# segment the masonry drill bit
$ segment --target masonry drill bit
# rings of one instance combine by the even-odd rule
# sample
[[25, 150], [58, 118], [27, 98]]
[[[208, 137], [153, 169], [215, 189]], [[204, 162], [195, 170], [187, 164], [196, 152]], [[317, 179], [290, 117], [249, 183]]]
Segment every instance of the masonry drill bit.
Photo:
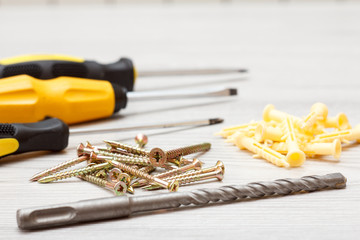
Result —
[[217, 202], [221, 201], [226, 203], [237, 200], [275, 196], [281, 196], [301, 192], [309, 192], [327, 189], [336, 189], [345, 188], [346, 184], [346, 178], [340, 173], [331, 173], [333, 174], [307, 176], [297, 179], [283, 179], [267, 182], [255, 182], [244, 185], [234, 185], [211, 189], [201, 189], [188, 192], [180, 192], [129, 197], [125, 196], [87, 200], [77, 202], [22, 209], [17, 210], [17, 221], [19, 229], [29, 230], [54, 227], [78, 223], [117, 218], [130, 216], [135, 213], [149, 211], [164, 209], [177, 208], [183, 205], [189, 205], [191, 204], [200, 206], [209, 204], [211, 202]]

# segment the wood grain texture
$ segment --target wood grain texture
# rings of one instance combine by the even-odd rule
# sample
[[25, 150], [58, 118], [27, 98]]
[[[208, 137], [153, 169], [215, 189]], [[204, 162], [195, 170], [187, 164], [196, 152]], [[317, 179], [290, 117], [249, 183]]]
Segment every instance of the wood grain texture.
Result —
[[[202, 67], [248, 67], [251, 73], [247, 75], [230, 74], [218, 76], [167, 77], [138, 79], [136, 86], [137, 91], [215, 86], [238, 87], [239, 96], [231, 98], [218, 98], [129, 102], [127, 109], [109, 119], [78, 125], [73, 128], [87, 127], [118, 126], [219, 117], [226, 119], [224, 124], [198, 128], [153, 130], [144, 131], [149, 137], [149, 147], [157, 146], [169, 148], [207, 141], [212, 143], [212, 150], [199, 157], [209, 167], [219, 160], [225, 161], [226, 173], [223, 182], [212, 182], [184, 187], [180, 191], [233, 184], [244, 184], [254, 181], [336, 172], [342, 172], [348, 179], [348, 187], [343, 190], [328, 191], [197, 208], [189, 208], [172, 211], [162, 211], [121, 219], [32, 232], [22, 232], [17, 227], [15, 213], [20, 208], [111, 196], [110, 192], [75, 179], [49, 184], [28, 183], [28, 179], [39, 171], [74, 157], [77, 144], [88, 140], [94, 144], [102, 144], [101, 139], [117, 139], [131, 144], [137, 131], [71, 137], [69, 147], [61, 153], [31, 153], [0, 159], [0, 239], [97, 239], [110, 238], [134, 239], [155, 238], [160, 239], [179, 238], [208, 239], [212, 238], [233, 239], [358, 239], [360, 216], [360, 146], [344, 147], [340, 162], [329, 159], [308, 159], [302, 167], [287, 170], [276, 167], [260, 159], [253, 159], [249, 152], [239, 150], [212, 134], [223, 127], [260, 119], [264, 106], [269, 103], [284, 111], [301, 116], [307, 114], [312, 104], [318, 101], [327, 103], [331, 117], [341, 111], [347, 114], [352, 125], [360, 124], [359, 98], [360, 80], [360, 5], [353, 3], [261, 4], [164, 5], [78, 6], [0, 8], [1, 58], [29, 53], [62, 53], [108, 62], [114, 61], [121, 56], [129, 56], [133, 58], [138, 69]], [[154, 194], [167, 191], [149, 192], [138, 190], [135, 195]]]

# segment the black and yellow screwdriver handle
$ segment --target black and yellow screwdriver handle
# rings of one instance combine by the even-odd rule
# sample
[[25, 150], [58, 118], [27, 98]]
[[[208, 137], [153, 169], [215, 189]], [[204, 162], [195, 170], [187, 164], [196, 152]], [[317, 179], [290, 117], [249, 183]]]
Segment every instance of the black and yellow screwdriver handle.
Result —
[[91, 61], [69, 56], [59, 55], [27, 55], [23, 56], [15, 57], [0, 60], [0, 78], [4, 78], [17, 75], [26, 74], [39, 79], [52, 79], [61, 76], [68, 76], [75, 77], [110, 81], [112, 83], [116, 83], [124, 87], [129, 91], [133, 90], [136, 77], [136, 71], [131, 60], [127, 58], [122, 58], [117, 62], [109, 64], [101, 64], [95, 61]]
[[65, 123], [58, 119], [54, 118], [50, 118], [39, 122], [34, 123], [22, 124], [0, 124], [0, 157], [15, 154], [34, 151], [40, 151], [44, 150], [51, 151], [60, 151], [66, 148], [68, 144], [69, 132], [69, 128]]

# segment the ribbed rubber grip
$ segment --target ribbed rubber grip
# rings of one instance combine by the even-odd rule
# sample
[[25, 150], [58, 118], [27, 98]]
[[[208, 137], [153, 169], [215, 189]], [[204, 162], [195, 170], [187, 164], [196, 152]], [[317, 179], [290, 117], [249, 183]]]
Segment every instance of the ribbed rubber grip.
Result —
[[87, 61], [81, 62], [57, 60], [50, 60], [33, 61], [19, 62], [11, 64], [3, 65], [0, 64], [0, 78], [4, 78], [24, 74], [40, 79], [47, 80], [62, 76], [76, 77], [100, 80], [106, 80], [112, 83], [118, 84], [125, 88], [129, 91], [133, 91], [135, 80], [133, 62], [127, 58], [122, 58], [118, 61], [110, 64], [100, 64], [94, 61]]
[[15, 139], [19, 142], [19, 146], [17, 150], [10, 154], [15, 154], [27, 152], [43, 150], [56, 151], [60, 151], [66, 148], [68, 144], [69, 132], [68, 126], [63, 122], [56, 118], [51, 118], [38, 122], [34, 123], [22, 124], [0, 124], [0, 139], [9, 138]]

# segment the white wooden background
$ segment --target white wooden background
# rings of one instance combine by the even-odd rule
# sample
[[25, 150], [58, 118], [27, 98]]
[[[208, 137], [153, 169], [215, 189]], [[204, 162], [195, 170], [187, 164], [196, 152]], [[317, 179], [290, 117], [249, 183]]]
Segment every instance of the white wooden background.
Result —
[[[29, 53], [58, 53], [74, 55], [105, 62], [115, 61], [122, 56], [130, 56], [139, 69], [190, 67], [248, 67], [251, 74], [243, 75], [232, 74], [217, 76], [144, 78], [137, 81], [136, 89], [140, 91], [147, 90], [189, 88], [212, 86], [238, 87], [239, 96], [233, 98], [169, 100], [128, 103], [128, 108], [110, 119], [80, 125], [75, 127], [86, 127], [119, 126], [218, 117], [225, 118], [225, 124], [198, 128], [142, 131], [149, 135], [149, 148], [156, 146], [169, 148], [207, 141], [212, 142], [212, 150], [199, 157], [209, 167], [221, 159], [227, 167], [224, 181], [182, 187], [180, 191], [234, 184], [244, 184], [254, 181], [336, 172], [342, 172], [348, 179], [348, 187], [344, 190], [326, 191], [275, 198], [175, 211], [165, 211], [121, 219], [32, 232], [22, 232], [17, 227], [15, 213], [20, 208], [111, 196], [110, 192], [75, 179], [49, 184], [30, 183], [28, 179], [39, 171], [74, 157], [77, 144], [88, 140], [94, 144], [101, 144], [101, 139], [115, 139], [130, 143], [138, 131], [71, 137], [69, 147], [61, 153], [32, 153], [0, 159], [0, 239], [142, 239], [146, 238], [169, 239], [191, 238], [196, 239], [220, 238], [225, 239], [359, 239], [360, 203], [360, 146], [344, 147], [340, 162], [335, 162], [331, 158], [307, 160], [302, 167], [289, 170], [278, 168], [260, 159], [252, 159], [250, 152], [240, 151], [212, 134], [223, 127], [260, 119], [265, 105], [271, 102], [279, 109], [301, 116], [307, 114], [312, 104], [319, 101], [326, 103], [329, 108], [329, 115], [333, 116], [342, 111], [347, 114], [352, 125], [360, 123], [359, 99], [360, 83], [360, 5], [348, 2], [285, 3], [281, 4], [253, 3], [242, 4], [166, 5], [160, 4], [146, 5], [38, 6], [1, 6], [0, 11], [0, 57], [7, 57]], [[139, 190], [135, 194], [156, 194], [163, 191], [149, 193]]]

